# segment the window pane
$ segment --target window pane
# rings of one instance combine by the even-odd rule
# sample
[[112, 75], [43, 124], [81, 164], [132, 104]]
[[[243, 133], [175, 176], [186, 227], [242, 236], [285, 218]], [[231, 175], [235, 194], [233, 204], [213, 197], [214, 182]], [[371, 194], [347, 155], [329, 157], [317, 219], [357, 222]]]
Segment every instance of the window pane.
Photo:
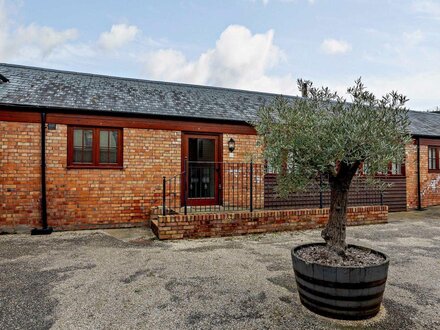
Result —
[[100, 147], [103, 148], [108, 148], [109, 140], [108, 142], [109, 131], [101, 130], [100, 133]]
[[93, 138], [93, 131], [91, 130], [78, 129], [74, 129], [73, 144], [73, 162], [78, 163], [92, 163], [93, 158], [92, 154]]
[[88, 147], [92, 147], [93, 143], [93, 134], [92, 130], [84, 130], [84, 146]]
[[437, 169], [437, 162], [436, 158], [437, 154], [436, 152], [436, 148], [429, 148], [429, 156], [428, 165], [429, 169]]
[[74, 147], [82, 147], [83, 142], [82, 140], [83, 134], [83, 130], [81, 129], [75, 129], [74, 132]]
[[110, 159], [109, 157], [109, 163], [117, 163], [117, 152], [116, 148], [112, 148], [114, 149], [110, 149], [109, 155]]
[[117, 163], [117, 148], [101, 148], [100, 151], [100, 163]]
[[363, 165], [363, 173], [365, 174], [369, 174], [369, 168], [368, 164], [364, 162]]
[[117, 147], [118, 135], [118, 131], [102, 130], [100, 132], [100, 163], [109, 163], [113, 164], [117, 163]]
[[75, 163], [81, 162], [82, 158], [82, 148], [74, 148], [73, 158], [73, 162], [77, 162]]
[[394, 163], [393, 161], [391, 168], [391, 174], [396, 175], [400, 175], [402, 174], [401, 169], [401, 164], [399, 163]]
[[83, 155], [83, 163], [91, 163], [92, 161], [92, 148], [84, 148]]
[[108, 149], [106, 148], [104, 149], [100, 149], [100, 162], [103, 163], [107, 163], [109, 162], [108, 155]]
[[111, 131], [110, 134], [110, 147], [114, 147], [115, 148], [117, 147], [118, 133], [117, 131]]

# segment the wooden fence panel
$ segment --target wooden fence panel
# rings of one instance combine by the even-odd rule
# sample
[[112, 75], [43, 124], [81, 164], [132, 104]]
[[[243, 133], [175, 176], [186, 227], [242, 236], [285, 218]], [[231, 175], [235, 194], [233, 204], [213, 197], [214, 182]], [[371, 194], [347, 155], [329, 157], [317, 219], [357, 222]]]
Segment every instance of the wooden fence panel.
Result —
[[[292, 193], [286, 198], [281, 198], [276, 191], [277, 183], [277, 174], [265, 174], [264, 183], [264, 208], [318, 208], [321, 206], [320, 185], [318, 180], [307, 189], [305, 191]], [[406, 211], [406, 180], [405, 176], [385, 176], [380, 178], [385, 182], [391, 184], [383, 193], [383, 204], [389, 206], [389, 211]], [[354, 178], [349, 194], [349, 206], [381, 205], [381, 195], [379, 190], [367, 184], [364, 177], [358, 176]], [[322, 207], [329, 207], [330, 199], [330, 192], [328, 186], [323, 185], [322, 190]]]

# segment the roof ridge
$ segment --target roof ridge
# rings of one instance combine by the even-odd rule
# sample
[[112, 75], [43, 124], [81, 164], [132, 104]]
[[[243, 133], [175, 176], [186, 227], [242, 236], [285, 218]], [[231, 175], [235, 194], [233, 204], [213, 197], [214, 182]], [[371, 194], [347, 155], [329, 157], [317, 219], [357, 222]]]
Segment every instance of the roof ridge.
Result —
[[202, 89], [212, 89], [231, 92], [240, 93], [247, 93], [249, 94], [271, 96], [271, 97], [281, 95], [288, 98], [300, 98], [299, 96], [291, 95], [287, 95], [279, 93], [273, 93], [250, 90], [241, 89], [237, 89], [225, 87], [214, 86], [175, 82], [153, 80], [147, 79], [127, 77], [107, 75], [105, 74], [98, 74], [87, 72], [74, 71], [40, 67], [17, 64], [9, 63], [1, 63], [0, 61], [0, 66], [14, 67], [16, 68], [29, 69], [39, 71], [46, 71], [51, 72], [78, 75], [95, 77], [102, 78], [108, 78], [113, 79], [148, 83], [165, 85], [186, 87]]

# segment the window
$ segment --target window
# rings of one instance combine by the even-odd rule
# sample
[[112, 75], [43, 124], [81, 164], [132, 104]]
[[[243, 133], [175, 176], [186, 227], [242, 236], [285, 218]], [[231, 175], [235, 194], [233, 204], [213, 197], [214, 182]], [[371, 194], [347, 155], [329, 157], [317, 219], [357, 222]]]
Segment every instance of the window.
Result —
[[[405, 175], [405, 167], [404, 163], [392, 162], [388, 164], [388, 169], [385, 168], [383, 171], [379, 171], [374, 174], [378, 176], [391, 175], [393, 175], [400, 176]], [[358, 174], [363, 175], [368, 175], [370, 171], [370, 166], [366, 163], [362, 163], [358, 171]]]
[[404, 175], [404, 164], [396, 162], [392, 162], [389, 167], [389, 174], [392, 175]]
[[363, 162], [361, 166], [362, 166], [362, 168], [361, 173], [365, 175], [368, 175], [369, 173], [369, 167], [368, 163], [364, 162]]
[[439, 170], [439, 151], [440, 147], [428, 147], [428, 169], [431, 170], [436, 171], [434, 170]]
[[122, 168], [122, 129], [116, 128], [77, 127], [68, 127], [68, 167], [73, 168]]

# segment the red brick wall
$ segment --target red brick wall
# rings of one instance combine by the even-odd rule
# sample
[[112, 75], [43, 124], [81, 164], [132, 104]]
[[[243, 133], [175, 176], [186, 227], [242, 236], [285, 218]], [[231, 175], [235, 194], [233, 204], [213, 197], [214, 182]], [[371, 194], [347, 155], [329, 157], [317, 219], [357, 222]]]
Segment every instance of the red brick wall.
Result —
[[412, 144], [406, 147], [406, 155], [405, 168], [406, 176], [407, 204], [407, 208], [409, 209], [417, 207], [417, 146]]
[[[181, 172], [181, 131], [141, 129], [123, 129], [124, 147], [124, 156], [123, 170], [111, 169], [67, 169], [67, 125], [56, 124], [56, 130], [46, 130], [47, 187], [48, 224], [56, 229], [73, 229], [130, 226], [143, 225], [148, 220], [151, 209], [161, 204], [162, 176], [169, 178]], [[17, 123], [13, 122], [0, 122], [1, 135], [0, 162], [0, 231], [9, 231], [22, 228], [26, 230], [40, 226], [40, 124]], [[223, 138], [224, 161], [244, 162], [249, 161], [251, 156], [258, 152], [257, 137], [250, 135], [229, 135], [225, 134]], [[228, 157], [227, 142], [230, 137], [234, 138], [237, 145], [233, 159]]]
[[[132, 226], [145, 224], [148, 219], [151, 208], [161, 204], [162, 176], [171, 177], [181, 172], [181, 131], [141, 129], [124, 129], [124, 170], [108, 169], [67, 169], [67, 126], [58, 124], [55, 130], [47, 130], [47, 181], [48, 219], [49, 225], [59, 229], [74, 229], [104, 227]], [[27, 229], [40, 226], [40, 124], [34, 123], [0, 122], [0, 232], [6, 230]], [[240, 163], [252, 160], [257, 164], [261, 164], [260, 149], [255, 135], [223, 134], [223, 161]], [[264, 204], [262, 173], [254, 175], [254, 194], [260, 197], [253, 207], [258, 208]], [[440, 203], [439, 195], [427, 188], [425, 201], [432, 203]], [[417, 195], [413, 183], [408, 185], [408, 204], [412, 206]], [[236, 141], [236, 149], [231, 158], [226, 144], [231, 137]], [[407, 167], [408, 179], [414, 181], [414, 171]], [[431, 176], [426, 180], [426, 187], [435, 178]], [[414, 157], [413, 152], [408, 152], [408, 158]], [[427, 158], [427, 151], [421, 151]], [[422, 161], [427, 167], [427, 159]], [[232, 200], [225, 200], [226, 205]]]
[[[180, 172], [180, 157], [181, 131], [138, 129], [124, 129], [124, 170], [106, 169], [67, 169], [67, 125], [57, 125], [55, 130], [47, 130], [46, 156], [47, 160], [47, 190], [48, 224], [56, 229], [80, 229], [85, 228], [131, 226], [145, 224], [149, 218], [150, 206], [158, 204], [158, 197], [154, 194], [161, 185], [162, 175], [171, 176]], [[40, 226], [40, 135], [39, 124], [1, 122], [1, 149], [0, 166], [1, 170], [0, 193], [0, 231], [8, 231], [19, 228], [27, 229]]]
[[161, 184], [162, 176], [170, 176], [180, 172], [180, 149], [181, 133], [176, 131], [141, 129], [124, 129], [123, 133], [124, 143], [124, 156], [123, 170], [105, 169], [66, 169], [66, 139], [67, 125], [57, 125], [57, 129], [47, 131], [47, 168], [48, 210], [49, 224], [59, 229], [82, 228], [98, 225], [110, 227], [121, 224], [130, 225], [145, 224], [149, 217], [149, 209], [155, 202], [154, 189]]
[[[176, 239], [229, 236], [245, 234], [260, 233], [309, 229], [323, 227], [327, 221], [329, 209], [305, 209], [301, 210], [284, 210], [270, 211], [244, 212], [209, 214], [176, 215], [162, 216], [152, 222], [152, 228], [156, 235], [161, 239]], [[388, 206], [363, 206], [361, 207], [352, 207], [348, 208], [347, 220], [349, 225], [375, 224], [387, 222]]]
[[[428, 168], [428, 145], [420, 145], [420, 181], [421, 191], [422, 207], [427, 207], [436, 205], [440, 205], [440, 173], [429, 173]], [[417, 145], [411, 145], [407, 147], [406, 158], [407, 158], [406, 165], [407, 191], [407, 203], [409, 209], [415, 209], [418, 205], [417, 182]]]
[[[249, 164], [252, 160], [254, 164], [253, 171], [253, 198], [254, 208], [262, 208], [264, 205], [264, 171], [261, 153], [261, 147], [258, 142], [259, 138], [255, 135], [229, 134], [223, 134], [223, 161], [229, 165], [225, 165], [223, 181], [223, 185], [225, 193], [223, 197], [223, 202], [225, 206], [243, 208], [249, 207], [250, 194], [249, 189], [250, 182], [249, 173], [250, 168]], [[235, 140], [236, 147], [233, 153], [229, 153], [228, 142], [231, 138]], [[234, 184], [234, 189], [231, 188]]]
[[34, 227], [40, 223], [40, 198], [41, 194], [40, 175], [40, 124], [26, 123], [0, 122], [0, 232], [24, 229]]

